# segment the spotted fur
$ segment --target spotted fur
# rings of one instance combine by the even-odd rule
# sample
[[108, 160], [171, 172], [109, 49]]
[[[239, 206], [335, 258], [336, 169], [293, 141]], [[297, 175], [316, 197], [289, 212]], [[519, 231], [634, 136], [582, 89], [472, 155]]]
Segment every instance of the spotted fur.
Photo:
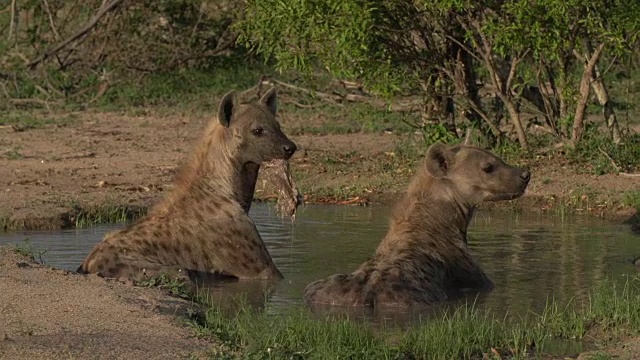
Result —
[[486, 150], [464, 145], [451, 147], [438, 143], [430, 147], [424, 160], [420, 165], [404, 197], [397, 205], [391, 217], [389, 231], [379, 245], [375, 254], [352, 273], [335, 275], [309, 284], [305, 290], [304, 299], [307, 304], [319, 304], [344, 306], [393, 307], [424, 305], [457, 297], [466, 293], [492, 289], [492, 282], [472, 257], [467, 246], [466, 232], [476, 206], [483, 201], [492, 201], [513, 199], [523, 195], [531, 177], [528, 171], [507, 165], [498, 157]]
[[164, 272], [186, 271], [242, 279], [266, 279], [282, 277], [272, 260], [253, 222], [247, 214], [251, 205], [260, 163], [277, 158], [288, 159], [296, 150], [296, 145], [283, 134], [276, 119], [276, 89], [270, 89], [257, 103], [239, 104], [233, 91], [225, 95], [220, 103], [217, 120], [212, 120], [206, 127], [203, 135], [190, 157], [182, 167], [175, 181], [174, 189], [143, 218], [121, 230], [107, 234], [103, 240], [95, 246], [78, 270], [83, 273], [97, 273], [106, 277], [125, 277], [136, 279]]

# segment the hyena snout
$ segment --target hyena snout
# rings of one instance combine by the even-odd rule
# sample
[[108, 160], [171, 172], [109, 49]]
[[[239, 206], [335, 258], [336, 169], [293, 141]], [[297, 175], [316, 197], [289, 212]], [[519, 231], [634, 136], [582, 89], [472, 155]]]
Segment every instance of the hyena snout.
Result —
[[521, 169], [519, 176], [522, 181], [524, 185], [528, 184], [531, 178], [531, 175], [529, 171], [525, 169]]
[[296, 144], [289, 140], [288, 140], [283, 143], [282, 148], [284, 152], [285, 158], [287, 160], [296, 152], [297, 148]]
[[522, 195], [525, 191], [531, 179], [531, 174], [529, 170], [525, 169], [518, 168], [514, 168], [513, 178], [512, 176], [513, 185], [515, 185], [515, 191], [517, 196]]

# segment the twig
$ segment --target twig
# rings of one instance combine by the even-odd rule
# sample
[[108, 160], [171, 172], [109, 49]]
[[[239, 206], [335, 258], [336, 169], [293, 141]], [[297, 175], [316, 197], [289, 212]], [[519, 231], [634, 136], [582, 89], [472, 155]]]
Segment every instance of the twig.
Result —
[[619, 175], [631, 177], [640, 177], [640, 174], [636, 174], [630, 173], [621, 172], [617, 174]]
[[542, 131], [546, 133], [555, 137], [558, 137], [558, 135], [553, 129], [548, 126], [533, 124], [534, 125], [530, 125], [532, 129], [534, 129]]
[[109, 88], [109, 82], [104, 82], [99, 85], [99, 87], [98, 91], [88, 102], [88, 104], [91, 104], [96, 101], [104, 95]]
[[455, 43], [459, 46], [467, 53], [479, 62], [482, 62], [482, 59], [476, 54], [468, 47], [457, 39], [449, 35], [445, 35], [446, 38], [451, 41]]
[[463, 144], [466, 145], [470, 145], [470, 141], [473, 130], [474, 129], [470, 127], [466, 129], [466, 134], [465, 139]]
[[291, 100], [293, 101], [290, 101], [293, 105], [299, 108], [308, 109], [313, 109], [317, 107], [316, 105], [312, 105], [302, 104], [298, 102]]
[[28, 63], [27, 66], [32, 69], [36, 67], [37, 65], [56, 53], [68, 45], [72, 42], [83, 36], [93, 29], [104, 15], [110, 11], [114, 9], [124, 1], [122, 0], [114, 0], [102, 7], [90, 21], [73, 35], [64, 41], [50, 49], [45, 51], [42, 55]]
[[616, 172], [620, 172], [620, 168], [619, 167], [615, 162], [610, 156], [610, 155], [605, 152], [600, 146], [598, 149], [598, 150], [608, 158], [614, 167], [616, 171]]
[[51, 28], [55, 36], [56, 41], [57, 40], [60, 40], [61, 38], [56, 28], [50, 8], [47, 0], [43, 0], [43, 3], [46, 11], [48, 15]]
[[43, 100], [30, 98], [18, 99], [12, 99], [14, 98], [8, 100], [10, 101], [8, 102], [19, 105], [20, 104], [37, 104], [46, 107], [50, 112], [50, 107], [48, 102]]
[[506, 81], [505, 84], [506, 89], [510, 91], [511, 87], [512, 89], [512, 84], [515, 78], [517, 65], [518, 65], [523, 58], [528, 54], [529, 50], [527, 49], [521, 56], [517, 56], [513, 57], [511, 62], [510, 67], [509, 73]]
[[324, 100], [340, 105], [346, 102], [355, 102], [366, 103], [381, 108], [393, 111], [411, 111], [415, 108], [415, 104], [412, 103], [408, 104], [388, 104], [383, 100], [355, 94], [345, 94], [347, 95], [332, 94], [316, 91], [291, 84], [287, 83], [271, 78], [265, 78], [261, 83], [264, 85], [271, 85], [276, 84], [286, 88], [301, 92], [318, 98]]
[[258, 89], [260, 85], [258, 84], [238, 94], [238, 98], [241, 99], [245, 99], [245, 96], [247, 96], [252, 93], [254, 92], [256, 92], [250, 96], [248, 100], [255, 96], [255, 93], [258, 93], [258, 97], [259, 96]]
[[13, 31], [15, 26], [16, 8], [16, 0], [12, 0], [10, 9], [10, 24], [8, 37], [8, 41], [10, 41], [13, 35]]
[[0, 10], [0, 15], [2, 15], [3, 14], [11, 11], [11, 3], [10, 5], [5, 8], [6, 9]]
[[292, 84], [286, 83], [272, 78], [270, 79], [264, 79], [261, 83], [265, 85], [276, 84], [281, 86], [287, 88], [301, 92], [311, 95], [316, 96], [323, 99], [331, 100], [335, 102], [341, 101], [339, 96], [337, 96], [328, 94], [304, 88]]
[[561, 149], [565, 147], [568, 144], [564, 141], [560, 141], [560, 142], [554, 144], [541, 149], [540, 151], [544, 153], [545, 152], [552, 151], [556, 151]]
[[6, 97], [9, 98], [10, 96], [5, 84], [6, 83], [0, 82], [0, 86], [2, 89]]
[[256, 94], [257, 98], [260, 98], [262, 94], [262, 87], [264, 83], [265, 85], [265, 80], [268, 79], [268, 76], [263, 74], [260, 78], [257, 87]]

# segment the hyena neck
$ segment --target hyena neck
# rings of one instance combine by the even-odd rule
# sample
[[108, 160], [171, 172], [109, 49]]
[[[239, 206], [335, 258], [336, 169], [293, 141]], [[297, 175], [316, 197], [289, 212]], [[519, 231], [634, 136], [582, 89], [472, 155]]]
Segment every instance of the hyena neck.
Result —
[[467, 230], [472, 219], [475, 207], [464, 202], [460, 201], [454, 201], [450, 199], [429, 199], [429, 201], [422, 203], [426, 206], [433, 207], [439, 210], [429, 212], [430, 221], [429, 228], [426, 229], [430, 235], [430, 240], [435, 239], [438, 241], [443, 241], [445, 237], [431, 234], [438, 233], [450, 235], [449, 236], [452, 241], [462, 240], [466, 245], [467, 241]]
[[467, 243], [466, 235], [468, 226], [473, 215], [473, 208], [462, 206], [455, 202], [425, 194], [407, 194], [404, 201], [400, 203], [394, 212], [390, 229], [378, 248], [377, 253], [386, 253], [401, 252], [407, 247], [414, 249], [429, 249], [433, 247], [428, 244], [441, 244], [437, 246], [459, 246]]
[[198, 201], [213, 202], [217, 199], [226, 199], [236, 203], [247, 213], [250, 208], [260, 165], [249, 163], [243, 163], [238, 159], [237, 150], [231, 143], [231, 136], [227, 135], [221, 127], [213, 126], [208, 129], [192, 155], [182, 167], [175, 181], [175, 188], [159, 208], [166, 208], [180, 199], [186, 197], [193, 198]]
[[240, 204], [246, 213], [249, 212], [253, 199], [257, 179], [260, 167], [260, 165], [249, 162], [241, 165], [236, 179], [233, 180], [234, 188], [234, 197]]

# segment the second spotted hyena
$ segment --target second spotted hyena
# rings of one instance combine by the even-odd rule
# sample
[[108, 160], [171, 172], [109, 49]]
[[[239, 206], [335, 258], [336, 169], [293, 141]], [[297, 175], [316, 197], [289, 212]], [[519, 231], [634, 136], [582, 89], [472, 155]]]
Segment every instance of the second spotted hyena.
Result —
[[523, 195], [531, 177], [528, 171], [507, 165], [499, 158], [488, 151], [474, 147], [462, 145], [452, 147], [437, 143], [430, 147], [404, 197], [399, 203], [392, 214], [388, 233], [379, 245], [374, 256], [365, 262], [351, 274], [340, 274], [309, 284], [305, 290], [304, 301], [309, 304], [376, 307], [426, 305], [468, 293], [492, 288], [491, 281], [472, 257], [468, 249], [466, 233], [475, 208], [481, 202], [513, 199]]
[[174, 188], [164, 200], [151, 209], [147, 215], [124, 229], [107, 234], [103, 240], [95, 246], [77, 271], [83, 273], [96, 273], [106, 277], [126, 277], [135, 279], [160, 273], [184, 270], [190, 273], [228, 276], [240, 279], [266, 279], [282, 277], [272, 260], [253, 222], [247, 214], [250, 208], [261, 163], [275, 159], [289, 159], [296, 150], [296, 145], [284, 135], [276, 118], [276, 93], [273, 87], [257, 103], [243, 104], [237, 102], [235, 93], [231, 92], [224, 96], [219, 106], [217, 119], [208, 124], [201, 139], [190, 158], [182, 167], [176, 179]]

